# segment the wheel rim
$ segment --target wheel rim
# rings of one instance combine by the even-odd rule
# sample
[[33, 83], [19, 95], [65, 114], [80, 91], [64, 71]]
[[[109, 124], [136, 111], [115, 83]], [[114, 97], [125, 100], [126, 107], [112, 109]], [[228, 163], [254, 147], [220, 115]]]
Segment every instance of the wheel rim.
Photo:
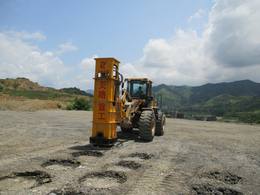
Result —
[[156, 125], [155, 116], [153, 116], [152, 123], [152, 135], [156, 134], [155, 133], [155, 127]]
[[164, 132], [165, 126], [165, 117], [163, 117], [163, 121], [162, 123], [163, 125], [162, 126]]

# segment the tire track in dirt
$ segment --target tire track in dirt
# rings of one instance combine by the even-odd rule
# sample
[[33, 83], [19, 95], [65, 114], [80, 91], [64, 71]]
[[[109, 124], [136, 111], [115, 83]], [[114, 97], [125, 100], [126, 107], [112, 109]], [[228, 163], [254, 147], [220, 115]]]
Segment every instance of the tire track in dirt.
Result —
[[157, 167], [152, 167], [154, 168], [150, 168], [150, 169], [143, 172], [140, 179], [135, 183], [134, 187], [127, 192], [127, 195], [140, 194], [141, 194], [144, 192], [147, 194], [152, 194], [161, 191], [161, 189], [156, 188], [155, 185], [155, 180], [158, 176], [159, 171], [158, 171]]
[[171, 153], [170, 151], [164, 151], [166, 150], [159, 152], [164, 154], [158, 158], [154, 158], [150, 160], [151, 161], [146, 164], [147, 165], [151, 167], [147, 169], [141, 173], [140, 178], [134, 185], [134, 187], [128, 191], [127, 195], [140, 194], [171, 194], [176, 187], [174, 184], [178, 179], [178, 178], [174, 176], [173, 169], [172, 158], [175, 153]]

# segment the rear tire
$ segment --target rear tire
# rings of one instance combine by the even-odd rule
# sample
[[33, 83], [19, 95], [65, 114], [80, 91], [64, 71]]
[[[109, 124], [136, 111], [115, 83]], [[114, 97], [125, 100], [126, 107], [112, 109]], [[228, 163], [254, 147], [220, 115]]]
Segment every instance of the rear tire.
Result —
[[121, 131], [126, 132], [132, 132], [133, 130], [133, 128], [128, 128], [130, 129], [122, 127], [121, 126]]
[[165, 129], [165, 122], [166, 118], [164, 114], [162, 112], [158, 112], [158, 118], [156, 122], [156, 126], [155, 135], [160, 136], [164, 135]]
[[150, 110], [146, 110], [141, 113], [139, 127], [139, 134], [141, 138], [142, 139], [146, 141], [152, 141], [154, 137], [155, 133], [156, 119], [154, 112]]

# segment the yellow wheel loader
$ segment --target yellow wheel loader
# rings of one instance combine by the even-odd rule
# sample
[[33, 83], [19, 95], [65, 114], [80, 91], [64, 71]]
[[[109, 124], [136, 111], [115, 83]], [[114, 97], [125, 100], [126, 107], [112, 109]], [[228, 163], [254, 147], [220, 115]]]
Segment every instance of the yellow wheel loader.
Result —
[[165, 126], [165, 115], [159, 111], [159, 107], [157, 107], [157, 102], [152, 95], [152, 81], [146, 78], [128, 78], [124, 80], [127, 84], [126, 91], [124, 88], [121, 92], [119, 96], [119, 100], [121, 100], [123, 104], [123, 109], [122, 111], [126, 114], [125, 118], [122, 117], [120, 125], [123, 132], [131, 132], [134, 128], [138, 128], [141, 139], [148, 141], [152, 141], [155, 134], [160, 136], [164, 134]]
[[[155, 135], [160, 136], [164, 134], [165, 128], [165, 115], [161, 112], [154, 94], [152, 92], [152, 81], [147, 78], [126, 78], [123, 83], [123, 77], [119, 72], [119, 61], [114, 58], [95, 58], [96, 61], [94, 95], [93, 106], [93, 116], [92, 135], [90, 138], [90, 142], [93, 146], [100, 147], [112, 147], [117, 141], [116, 127], [120, 125], [122, 132], [131, 132], [135, 128], [139, 129], [140, 138], [146, 141], [152, 141]], [[160, 99], [160, 104], [162, 107], [162, 95], [158, 95], [156, 99]], [[121, 84], [122, 88], [120, 93], [118, 92]], [[124, 87], [126, 83], [126, 90]]]

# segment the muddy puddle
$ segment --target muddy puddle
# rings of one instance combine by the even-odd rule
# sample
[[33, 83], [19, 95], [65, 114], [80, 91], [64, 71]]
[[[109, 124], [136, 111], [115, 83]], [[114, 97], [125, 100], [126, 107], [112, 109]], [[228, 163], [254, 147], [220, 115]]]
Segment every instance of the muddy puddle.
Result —
[[28, 189], [32, 188], [48, 183], [52, 182], [51, 177], [49, 174], [41, 171], [35, 171], [33, 172], [20, 172], [14, 173], [10, 175], [0, 178], [0, 190], [8, 190], [12, 189], [15, 190], [24, 189]]
[[228, 188], [224, 187], [216, 187], [210, 184], [201, 184], [197, 185], [193, 185], [192, 188], [193, 192], [199, 195], [199, 194], [203, 194], [208, 195], [206, 194], [215, 195], [242, 195], [244, 194], [240, 192], [233, 189]]
[[223, 182], [229, 184], [238, 184], [238, 183], [243, 181], [243, 178], [241, 177], [226, 171], [223, 172], [219, 171], [213, 171], [205, 173], [204, 173], [200, 176], [203, 177], [211, 179], [215, 179]]
[[97, 151], [81, 151], [79, 152], [73, 152], [72, 155], [73, 157], [86, 156], [101, 157], [105, 155], [101, 152]]
[[118, 186], [127, 181], [127, 177], [125, 173], [123, 172], [110, 171], [106, 171], [104, 172], [95, 172], [89, 173], [83, 177], [79, 179], [79, 182], [85, 186], [87, 187], [94, 188], [105, 188], [114, 187]]
[[119, 166], [126, 167], [124, 168], [135, 169], [133, 170], [140, 168], [142, 165], [133, 161], [123, 161], [123, 160], [119, 162], [115, 165]]
[[147, 160], [152, 158], [152, 155], [150, 155], [146, 153], [139, 153], [135, 152], [137, 153], [132, 153], [127, 156], [128, 157], [133, 157], [131, 158], [137, 157], [141, 159]]
[[76, 160], [66, 159], [53, 159], [49, 160], [43, 163], [41, 166], [47, 169], [54, 170], [59, 170], [72, 169], [77, 167], [81, 165], [81, 163], [80, 162]]

